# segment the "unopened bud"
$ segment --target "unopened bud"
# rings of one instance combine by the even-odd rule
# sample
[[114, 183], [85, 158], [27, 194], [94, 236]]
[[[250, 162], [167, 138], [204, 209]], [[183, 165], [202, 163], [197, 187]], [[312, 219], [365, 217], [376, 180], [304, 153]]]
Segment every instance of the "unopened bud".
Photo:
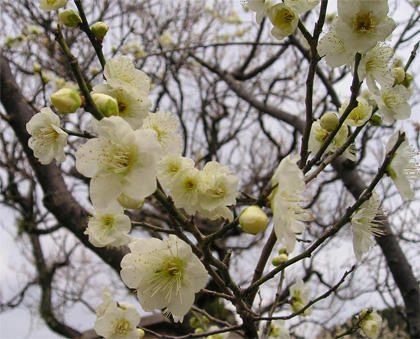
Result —
[[91, 96], [96, 106], [100, 113], [107, 117], [115, 115], [118, 115], [119, 112], [118, 103], [116, 99], [108, 95], [101, 93], [93, 93]]
[[91, 26], [91, 30], [97, 40], [102, 41], [104, 38], [106, 34], [109, 29], [109, 27], [106, 23], [102, 22], [98, 22]]
[[413, 79], [413, 77], [408, 73], [406, 73], [405, 76], [404, 80], [400, 83], [407, 88], [409, 88]]
[[382, 117], [378, 114], [372, 114], [374, 115], [370, 118], [369, 123], [370, 121], [371, 125], [376, 126], [380, 126], [382, 123]]
[[195, 334], [199, 334], [204, 333], [204, 330], [201, 328], [196, 328], [194, 332]]
[[34, 63], [33, 66], [33, 71], [36, 73], [42, 72], [41, 71], [42, 68], [40, 64], [36, 63]]
[[404, 81], [405, 77], [405, 71], [403, 67], [396, 67], [392, 69], [392, 70], [396, 84], [400, 84]]
[[64, 10], [59, 13], [59, 17], [62, 24], [68, 27], [75, 27], [79, 26], [82, 22], [82, 20], [79, 14], [75, 11], [71, 9], [67, 9], [65, 10]]
[[124, 208], [127, 209], [139, 209], [143, 206], [144, 202], [144, 199], [137, 200], [129, 197], [123, 193], [117, 198], [118, 203]]
[[287, 261], [288, 261], [288, 255], [284, 253], [278, 256], [279, 257], [274, 257], [272, 260], [273, 267], [274, 266], [279, 266], [283, 263]]
[[63, 114], [72, 113], [76, 111], [82, 104], [82, 100], [80, 95], [78, 91], [71, 88], [65, 87], [50, 95], [50, 99], [52, 103], [59, 113]]
[[189, 319], [189, 323], [192, 329], [193, 328], [198, 328], [199, 325], [200, 327], [200, 323], [199, 319], [195, 318], [197, 317], [192, 317]]
[[97, 76], [95, 75], [99, 74], [100, 71], [96, 68], [92, 68], [90, 71], [90, 72], [93, 76]]
[[329, 132], [332, 131], [338, 126], [339, 120], [338, 116], [334, 113], [330, 112], [328, 113], [326, 113], [321, 117], [320, 122], [321, 127]]
[[139, 336], [139, 339], [142, 339], [145, 335], [145, 331], [143, 329], [139, 329], [138, 327], [137, 331]]
[[239, 217], [239, 222], [244, 232], [249, 233], [254, 235], [265, 230], [267, 226], [268, 222], [268, 218], [265, 212], [258, 206], [251, 206], [242, 211]]

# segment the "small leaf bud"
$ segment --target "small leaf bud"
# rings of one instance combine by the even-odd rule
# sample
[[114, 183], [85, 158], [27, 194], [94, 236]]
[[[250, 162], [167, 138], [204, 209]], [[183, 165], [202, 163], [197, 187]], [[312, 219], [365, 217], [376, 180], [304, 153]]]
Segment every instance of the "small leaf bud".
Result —
[[71, 9], [68, 9], [64, 10], [59, 13], [59, 17], [62, 24], [68, 27], [75, 27], [79, 26], [82, 22], [82, 20], [78, 13]]
[[97, 108], [103, 115], [107, 117], [115, 115], [118, 115], [119, 113], [118, 103], [116, 99], [108, 95], [101, 93], [93, 93], [91, 96]]
[[244, 232], [249, 233], [254, 235], [265, 230], [267, 226], [268, 222], [268, 218], [265, 212], [258, 206], [250, 206], [243, 210], [239, 217], [239, 223], [242, 228]]
[[104, 38], [106, 34], [109, 29], [109, 27], [106, 23], [102, 22], [96, 22], [95, 24], [91, 26], [91, 30], [97, 40], [102, 41]]
[[65, 87], [50, 95], [50, 99], [52, 103], [59, 113], [63, 114], [72, 113], [76, 111], [82, 104], [82, 100], [78, 91], [71, 88]]
[[321, 117], [320, 122], [321, 127], [326, 130], [330, 132], [332, 131], [338, 126], [339, 120], [338, 116], [334, 113], [331, 112], [327, 113], [326, 113]]

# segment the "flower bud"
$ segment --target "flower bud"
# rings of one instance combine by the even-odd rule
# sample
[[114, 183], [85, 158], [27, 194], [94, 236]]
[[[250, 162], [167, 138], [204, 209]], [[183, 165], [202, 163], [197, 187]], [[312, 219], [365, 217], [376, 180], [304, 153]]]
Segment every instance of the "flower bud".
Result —
[[91, 26], [91, 30], [97, 40], [102, 41], [104, 38], [106, 34], [109, 29], [109, 27], [106, 23], [102, 22], [98, 22]]
[[371, 125], [376, 126], [380, 126], [382, 123], [382, 117], [378, 114], [372, 114], [374, 115], [370, 118], [369, 122], [370, 120]]
[[50, 99], [52, 103], [59, 113], [63, 114], [72, 113], [74, 112], [81, 106], [82, 102], [79, 92], [71, 88], [65, 87], [50, 95]]
[[292, 301], [292, 304], [291, 304], [293, 312], [299, 312], [305, 305], [301, 302], [303, 301], [297, 300], [296, 301]]
[[91, 69], [90, 72], [93, 76], [97, 76], [95, 75], [99, 74], [100, 71], [96, 68], [95, 67]]
[[193, 328], [197, 328], [201, 325], [200, 324], [199, 318], [198, 320], [196, 317], [192, 317], [189, 319], [189, 323], [192, 329]]
[[326, 130], [330, 132], [332, 131], [338, 126], [339, 120], [338, 116], [334, 113], [331, 112], [327, 113], [326, 113], [321, 117], [320, 122], [321, 127]]
[[272, 260], [273, 267], [274, 266], [279, 266], [283, 263], [287, 261], [288, 261], [288, 255], [284, 253], [278, 256], [279, 257], [274, 257]]
[[82, 22], [82, 20], [78, 13], [71, 9], [68, 9], [64, 10], [59, 13], [59, 17], [62, 24], [68, 27], [75, 27], [79, 26]]
[[118, 203], [125, 209], [139, 209], [143, 206], [144, 202], [144, 199], [138, 200], [134, 199], [129, 197], [123, 193], [117, 198]]
[[145, 331], [142, 329], [137, 328], [138, 333], [139, 335], [139, 339], [142, 339], [145, 335]]
[[204, 330], [201, 328], [196, 328], [194, 332], [195, 334], [199, 334], [204, 333]]
[[40, 64], [36, 63], [34, 63], [33, 66], [33, 71], [36, 73], [42, 72], [41, 71], [42, 68]]
[[119, 113], [118, 103], [116, 99], [108, 95], [101, 93], [93, 93], [91, 96], [97, 108], [104, 116], [108, 117], [114, 115], [118, 115]]
[[392, 71], [395, 81], [396, 84], [400, 84], [404, 81], [405, 77], [405, 71], [403, 67], [396, 67], [392, 69]]
[[404, 80], [401, 83], [404, 87], [409, 88], [413, 79], [412, 75], [408, 73], [406, 73], [405, 76]]
[[242, 211], [239, 217], [239, 222], [244, 232], [249, 233], [254, 235], [265, 230], [267, 226], [268, 222], [268, 218], [265, 212], [258, 206], [251, 206]]

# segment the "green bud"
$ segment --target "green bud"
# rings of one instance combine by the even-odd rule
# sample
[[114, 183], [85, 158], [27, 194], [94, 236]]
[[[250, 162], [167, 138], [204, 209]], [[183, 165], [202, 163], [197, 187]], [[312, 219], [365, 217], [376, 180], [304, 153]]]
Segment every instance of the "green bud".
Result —
[[33, 66], [33, 70], [36, 74], [37, 73], [41, 72], [42, 68], [40, 64], [36, 63], [34, 63]]
[[278, 255], [286, 254], [287, 256], [288, 253], [286, 248], [281, 248], [278, 253], [280, 254]]
[[204, 333], [204, 330], [201, 328], [196, 328], [194, 332], [195, 334], [199, 334]]
[[63, 114], [72, 113], [76, 111], [82, 104], [82, 100], [78, 91], [71, 88], [65, 87], [50, 95], [50, 99], [52, 103], [59, 113]]
[[202, 319], [203, 323], [208, 323], [206, 324], [210, 323], [210, 320], [205, 316], [203, 316]]
[[64, 10], [59, 13], [59, 17], [62, 24], [68, 27], [75, 27], [79, 26], [82, 22], [82, 20], [78, 13], [71, 9], [68, 9]]
[[91, 30], [97, 40], [102, 41], [104, 38], [106, 34], [109, 29], [109, 26], [103, 22], [98, 22], [91, 26]]
[[376, 126], [380, 126], [382, 123], [382, 117], [378, 114], [372, 114], [374, 115], [370, 118], [369, 123], [370, 121], [371, 125]]
[[240, 214], [239, 219], [239, 223], [242, 228], [244, 232], [255, 235], [265, 230], [267, 226], [268, 222], [268, 218], [265, 212], [258, 206], [254, 205], [247, 208]]
[[196, 317], [192, 317], [189, 319], [189, 323], [192, 329], [193, 328], [197, 328], [201, 325], [200, 324], [199, 318], [198, 320]]
[[139, 339], [142, 339], [145, 335], [145, 331], [141, 329], [138, 328], [137, 330], [139, 335]]
[[90, 71], [90, 72], [93, 76], [97, 76], [95, 75], [99, 74], [100, 71], [96, 68], [92, 68]]
[[97, 108], [103, 115], [107, 117], [115, 115], [118, 115], [119, 113], [118, 103], [116, 99], [108, 95], [101, 93], [93, 93], [91, 96]]
[[331, 112], [327, 113], [326, 113], [321, 117], [320, 122], [321, 127], [326, 130], [330, 132], [332, 131], [338, 126], [339, 120], [338, 116], [334, 113]]
[[407, 88], [409, 88], [413, 79], [412, 74], [411, 76], [408, 72], [407, 74], [406, 72], [404, 80], [400, 83]]

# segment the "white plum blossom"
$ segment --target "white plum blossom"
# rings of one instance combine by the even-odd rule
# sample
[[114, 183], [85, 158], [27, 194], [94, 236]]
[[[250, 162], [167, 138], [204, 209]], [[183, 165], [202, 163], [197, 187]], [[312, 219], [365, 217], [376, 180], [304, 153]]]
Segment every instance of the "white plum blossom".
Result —
[[[205, 214], [211, 219], [216, 219], [219, 217], [218, 212], [222, 213], [221, 217], [226, 215], [226, 206], [234, 205], [236, 202], [237, 190], [239, 179], [235, 176], [229, 173], [228, 167], [220, 165], [221, 164], [215, 161], [211, 161], [206, 164], [201, 173], [201, 177], [199, 189], [199, 205], [201, 214]], [[229, 220], [233, 219], [233, 215], [229, 214]]]
[[319, 4], [320, 0], [284, 0], [285, 5], [293, 9], [299, 15], [311, 10]]
[[56, 10], [63, 7], [67, 5], [68, 0], [39, 0], [39, 8], [44, 11], [49, 11]]
[[289, 7], [283, 3], [279, 3], [270, 7], [268, 12], [268, 16], [273, 26], [271, 33], [274, 37], [280, 40], [293, 33], [298, 25], [299, 18], [298, 14], [294, 9]]
[[333, 25], [331, 30], [322, 37], [319, 41], [317, 49], [320, 56], [325, 56], [326, 63], [331, 67], [338, 67], [344, 65], [351, 65], [354, 61], [354, 57], [355, 53], [351, 51], [345, 49], [344, 42], [337, 37], [335, 30]]
[[410, 118], [411, 114], [411, 108], [407, 101], [410, 96], [410, 92], [405, 86], [401, 85], [394, 85], [396, 86], [385, 87], [381, 89], [379, 95], [374, 95], [374, 98], [377, 103], [379, 111], [382, 113], [386, 122], [392, 123], [396, 120], [405, 120]]
[[170, 235], [168, 239], [162, 240], [154, 238], [150, 239], [138, 239], [128, 244], [131, 252], [123, 257], [121, 264], [121, 277], [126, 285], [137, 290], [137, 295], [142, 308], [146, 311], [165, 308], [165, 313], [171, 313], [175, 321], [182, 321], [184, 316], [190, 309], [194, 302], [195, 293], [204, 288], [208, 280], [208, 276], [204, 266], [193, 252], [189, 245], [174, 235]]
[[98, 208], [105, 208], [115, 201], [123, 193], [128, 197], [136, 200], [140, 200], [152, 194], [156, 189], [156, 177], [157, 173], [156, 166], [161, 154], [161, 148], [157, 140], [156, 132], [149, 130], [133, 130], [127, 122], [120, 117], [114, 116], [108, 118], [104, 118], [96, 124], [99, 137], [91, 139], [79, 148], [76, 154], [76, 168], [83, 175], [92, 179], [90, 183], [90, 195], [94, 206]]
[[243, 6], [256, 13], [256, 23], [259, 24], [261, 23], [263, 18], [268, 15], [268, 9], [269, 9], [271, 5], [271, 1], [269, 0], [243, 0], [242, 3]]
[[197, 169], [188, 167], [181, 170], [174, 176], [172, 184], [170, 188], [170, 195], [173, 199], [176, 207], [179, 208], [184, 208], [187, 214], [191, 215], [195, 214], [198, 208], [199, 198], [199, 190], [201, 183], [201, 172]]
[[173, 180], [177, 173], [183, 169], [188, 168], [194, 168], [194, 162], [192, 159], [188, 158], [175, 154], [169, 154], [162, 157], [157, 166], [157, 173], [158, 179], [161, 185], [166, 189], [170, 189], [173, 183]]
[[375, 218], [384, 214], [380, 208], [381, 201], [377, 193], [373, 192], [369, 200], [365, 201], [352, 215], [350, 218], [352, 227], [353, 239], [353, 249], [357, 260], [360, 261], [363, 255], [367, 253], [374, 244], [371, 236], [380, 236], [384, 234], [382, 227], [382, 222]]
[[[416, 162], [415, 158], [418, 154], [410, 144], [405, 139], [397, 150], [392, 160], [387, 169], [387, 173], [394, 182], [403, 200], [410, 200], [415, 198], [415, 194], [410, 185], [411, 181], [416, 181], [420, 175], [420, 164]], [[400, 132], [398, 130], [389, 140], [386, 146], [386, 152], [388, 153], [395, 145]]]
[[60, 119], [49, 107], [41, 108], [41, 111], [33, 116], [26, 126], [27, 131], [31, 136], [28, 142], [28, 146], [33, 150], [35, 157], [39, 160], [41, 164], [46, 165], [52, 162], [54, 159], [58, 162], [62, 162], [65, 160], [64, 147], [67, 143], [67, 136], [69, 135], [60, 128]]
[[103, 301], [96, 310], [97, 316], [94, 326], [96, 333], [106, 339], [139, 339], [139, 333], [136, 327], [140, 321], [140, 316], [134, 306], [128, 304], [115, 302], [110, 295], [109, 291], [105, 290], [102, 295]]
[[305, 227], [302, 221], [307, 221], [311, 220], [311, 213], [301, 207], [300, 203], [307, 200], [301, 195], [305, 188], [304, 178], [303, 173], [297, 165], [297, 159], [287, 155], [280, 163], [271, 180], [274, 189], [270, 196], [271, 202], [271, 208], [273, 212], [273, 216], [274, 230], [278, 240], [284, 245], [289, 253], [293, 252], [296, 242], [296, 234], [300, 234], [304, 231]]
[[147, 94], [150, 89], [150, 80], [148, 76], [142, 71], [135, 68], [131, 60], [128, 56], [118, 56], [120, 57], [113, 58], [107, 61], [104, 70], [104, 76], [107, 81], [107, 84], [115, 88], [126, 88], [130, 89], [134, 88]]
[[[297, 277], [294, 284], [290, 286], [289, 291], [291, 299], [291, 304], [293, 312], [298, 312], [304, 308], [309, 302], [310, 293], [310, 289], [306, 286], [301, 278]], [[305, 316], [312, 314], [312, 307], [309, 307], [300, 315]]]
[[363, 334], [369, 338], [373, 339], [377, 339], [379, 336], [382, 326], [382, 319], [376, 310], [371, 310], [371, 311], [366, 317], [366, 312], [367, 314], [368, 310], [364, 310], [359, 316], [360, 317], [365, 317], [360, 324], [360, 328], [361, 328]]
[[358, 75], [360, 81], [366, 78], [366, 83], [370, 91], [374, 93], [378, 93], [379, 91], [378, 87], [376, 84], [377, 81], [382, 87], [389, 87], [393, 85], [394, 81], [394, 76], [389, 65], [389, 63], [394, 53], [393, 47], [379, 44], [373, 48], [363, 55], [360, 61], [358, 68]]
[[128, 235], [131, 229], [131, 222], [129, 217], [123, 213], [123, 209], [121, 207], [111, 206], [105, 210], [97, 209], [95, 211], [95, 215], [89, 218], [88, 225], [85, 234], [89, 234], [89, 240], [93, 245], [97, 247], [112, 246], [117, 247], [128, 244], [131, 239]]
[[93, 93], [100, 93], [108, 95], [116, 99], [118, 106], [118, 115], [128, 122], [133, 129], [137, 129], [141, 127], [145, 118], [147, 117], [151, 103], [151, 102], [146, 91], [141, 91], [135, 88], [131, 88], [127, 86], [123, 87], [117, 87], [115, 88], [106, 84], [101, 84], [93, 87]]
[[159, 142], [162, 148], [163, 154], [181, 154], [183, 143], [181, 138], [177, 132], [179, 126], [179, 122], [177, 117], [173, 114], [168, 112], [163, 112], [159, 111], [155, 113], [149, 113], [143, 123], [142, 128], [146, 129], [150, 129], [154, 130], [157, 134]]
[[392, 32], [396, 26], [395, 22], [390, 18], [387, 15], [389, 9], [387, 0], [338, 0], [337, 4], [338, 14], [338, 18], [335, 23], [335, 31], [338, 37], [344, 44], [346, 50], [364, 53], [376, 46], [377, 42], [385, 40]]
[[[362, 97], [357, 97], [357, 105], [350, 113], [346, 118], [345, 123], [349, 126], [361, 126], [365, 124], [370, 118], [372, 114], [372, 108], [369, 104], [367, 100]], [[342, 105], [339, 110], [339, 114], [342, 116], [349, 104], [350, 100], [346, 100]]]

